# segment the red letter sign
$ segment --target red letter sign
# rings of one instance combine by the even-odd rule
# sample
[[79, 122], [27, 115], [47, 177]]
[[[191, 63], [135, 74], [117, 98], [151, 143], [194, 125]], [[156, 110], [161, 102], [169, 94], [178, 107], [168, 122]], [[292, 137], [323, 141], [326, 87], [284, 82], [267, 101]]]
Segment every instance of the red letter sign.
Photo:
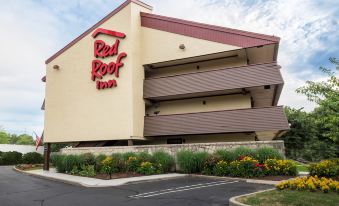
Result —
[[[119, 72], [121, 67], [123, 67], [122, 59], [128, 55], [124, 52], [119, 53], [118, 49], [120, 41], [116, 38], [114, 45], [108, 45], [102, 40], [94, 40], [94, 57], [97, 58], [92, 61], [91, 80], [96, 82], [96, 88], [99, 90], [108, 88], [112, 88], [117, 86], [117, 82], [113, 79], [106, 81], [100, 81], [95, 79], [101, 79], [107, 74], [111, 75], [114, 73], [115, 77], [119, 78]], [[100, 34], [104, 34], [115, 37], [120, 38], [125, 38], [126, 35], [123, 33], [113, 31], [99, 28], [92, 33], [92, 37], [95, 38]], [[105, 63], [98, 59], [99, 58], [113, 57], [113, 56], [117, 55], [115, 62]]]

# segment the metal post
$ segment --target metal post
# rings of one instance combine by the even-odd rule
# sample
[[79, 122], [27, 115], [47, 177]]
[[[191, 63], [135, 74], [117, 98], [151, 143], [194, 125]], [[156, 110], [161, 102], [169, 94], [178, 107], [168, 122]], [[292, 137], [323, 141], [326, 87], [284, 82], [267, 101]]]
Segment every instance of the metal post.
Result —
[[45, 143], [44, 148], [44, 161], [43, 170], [48, 171], [49, 171], [49, 167], [50, 151], [50, 143]]

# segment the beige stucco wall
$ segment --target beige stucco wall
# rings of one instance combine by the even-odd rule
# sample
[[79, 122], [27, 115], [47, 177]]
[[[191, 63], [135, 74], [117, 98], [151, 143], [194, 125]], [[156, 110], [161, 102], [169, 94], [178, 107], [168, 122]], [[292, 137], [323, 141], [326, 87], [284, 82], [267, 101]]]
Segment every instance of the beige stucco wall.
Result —
[[[120, 78], [114, 78], [112, 74], [104, 76], [103, 80], [113, 79], [117, 79], [117, 87], [112, 89], [108, 89], [97, 91], [95, 82], [90, 79], [91, 75], [91, 61], [94, 59], [93, 54], [93, 46], [94, 40], [90, 33], [47, 65], [47, 69], [45, 117], [45, 142], [52, 142], [81, 141], [100, 139], [102, 140], [113, 139], [121, 139], [130, 137], [132, 128], [132, 80], [132, 56], [133, 45], [131, 45], [131, 36], [130, 18], [131, 6], [129, 5], [104, 23], [99, 27], [112, 29], [126, 34], [126, 38], [120, 41], [119, 52], [125, 51], [128, 56], [123, 60], [124, 66], [120, 70]], [[102, 39], [108, 44], [113, 44], [116, 39], [105, 35], [100, 35], [95, 39]], [[101, 60], [105, 62], [115, 61], [117, 57], [109, 57]], [[52, 69], [53, 65], [59, 65], [59, 70]]]
[[[207, 54], [239, 49], [240, 47], [199, 39], [181, 35], [158, 30], [142, 27], [142, 45], [145, 52], [143, 53], [142, 64], [147, 64], [179, 59], [195, 56], [203, 55]], [[179, 44], [185, 44], [185, 49], [183, 50], [179, 49]]]
[[[238, 109], [247, 108], [251, 108], [251, 99], [250, 95], [236, 94], [238, 95], [229, 95], [209, 97], [200, 98], [186, 99], [182, 100], [166, 101], [160, 102], [152, 106], [146, 108], [146, 114], [153, 116], [155, 111], [160, 111], [158, 115], [163, 115], [183, 113], [204, 112], [222, 110]], [[206, 104], [202, 104], [204, 100]]]
[[[146, 63], [163, 61], [230, 50], [236, 47], [183, 36], [141, 27], [139, 11], [150, 12], [145, 8], [133, 3], [131, 3], [101, 25], [99, 27], [125, 33], [127, 38], [120, 40], [119, 52], [125, 51], [128, 56], [123, 59], [124, 66], [120, 70], [120, 77], [116, 78], [112, 75], [107, 75], [101, 80], [117, 79], [117, 88], [97, 90], [95, 82], [91, 80], [91, 63], [93, 59], [93, 46], [94, 40], [90, 33], [50, 62], [46, 67], [45, 116], [44, 134], [45, 142], [60, 142], [106, 140], [121, 139], [143, 139], [143, 123], [145, 112], [145, 104], [143, 98], [143, 87], [144, 71], [142, 65]], [[96, 39], [104, 40], [108, 44], [113, 44], [116, 39], [105, 35], [99, 35]], [[99, 59], [107, 63], [116, 60], [116, 56]], [[184, 43], [187, 49], [181, 51], [178, 47], [179, 43]], [[54, 64], [61, 68], [57, 70], [53, 69]]]

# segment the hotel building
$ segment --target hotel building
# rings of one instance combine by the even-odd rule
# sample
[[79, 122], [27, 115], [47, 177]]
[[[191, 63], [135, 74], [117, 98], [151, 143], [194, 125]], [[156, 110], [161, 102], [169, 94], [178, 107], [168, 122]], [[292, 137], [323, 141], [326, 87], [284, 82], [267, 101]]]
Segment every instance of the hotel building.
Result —
[[282, 107], [277, 105], [283, 86], [283, 80], [277, 60], [279, 41], [278, 37], [194, 22], [152, 14], [152, 7], [136, 0], [128, 0], [55, 54], [46, 60], [46, 76], [42, 79], [46, 85], [43, 107], [44, 111], [44, 141], [50, 148], [48, 143], [65, 142], [77, 142], [77, 147], [92, 146], [113, 146], [151, 144], [173, 144], [271, 140], [290, 128]]

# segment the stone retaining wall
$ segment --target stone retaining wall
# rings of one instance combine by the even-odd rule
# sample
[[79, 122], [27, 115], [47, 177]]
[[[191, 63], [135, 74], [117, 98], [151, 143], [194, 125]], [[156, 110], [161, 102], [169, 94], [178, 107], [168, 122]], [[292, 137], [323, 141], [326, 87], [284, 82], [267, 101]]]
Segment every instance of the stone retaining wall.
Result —
[[148, 145], [126, 146], [122, 146], [100, 147], [91, 147], [71, 148], [67, 148], [61, 149], [61, 154], [75, 154], [92, 153], [96, 155], [100, 154], [104, 154], [109, 155], [113, 153], [139, 152], [145, 152], [152, 153], [156, 151], [162, 150], [169, 153], [175, 157], [177, 152], [184, 149], [188, 150], [197, 151], [205, 151], [209, 153], [212, 153], [217, 150], [222, 149], [227, 149], [231, 150], [240, 146], [246, 147], [254, 149], [262, 147], [271, 147], [277, 149], [281, 154], [285, 154], [284, 151], [284, 141], [247, 141], [245, 142], [230, 142], [208, 143], [181, 144], [173, 144], [167, 145], [169, 144], [161, 145]]

